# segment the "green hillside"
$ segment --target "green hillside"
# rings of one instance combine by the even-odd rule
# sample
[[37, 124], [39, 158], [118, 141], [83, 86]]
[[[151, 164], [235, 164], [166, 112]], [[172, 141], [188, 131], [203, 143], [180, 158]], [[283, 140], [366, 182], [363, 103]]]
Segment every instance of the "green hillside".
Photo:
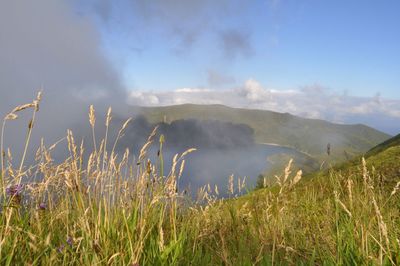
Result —
[[[274, 186], [252, 192], [244, 196], [221, 203], [213, 213], [221, 212], [227, 215], [220, 215], [220, 223], [233, 227], [232, 231], [242, 230], [242, 235], [250, 243], [257, 243], [265, 248], [260, 265], [264, 263], [290, 264], [365, 265], [400, 265], [400, 152], [399, 135], [369, 150], [364, 162], [361, 156], [345, 163], [305, 176], [295, 185], [295, 172], [291, 173], [289, 168], [281, 172]], [[232, 254], [240, 251], [231, 246], [230, 254], [239, 261], [241, 260]], [[242, 222], [240, 217], [249, 217], [250, 222]], [[224, 238], [225, 243], [230, 241]]]
[[[377, 145], [365, 153], [364, 157], [367, 165], [373, 168], [372, 174], [379, 180], [381, 187], [388, 187], [390, 190], [400, 179], [400, 134], [394, 137], [393, 137], [382, 143]], [[335, 171], [340, 173], [345, 176], [351, 175], [355, 172], [360, 171], [361, 165], [362, 157], [358, 157], [349, 161], [333, 166], [331, 169], [314, 173], [309, 175], [308, 179], [312, 180], [316, 177], [324, 179], [326, 178], [330, 171]]]
[[322, 156], [326, 151], [327, 144], [331, 142], [332, 150], [332, 157], [343, 159], [348, 156], [360, 153], [365, 152], [374, 146], [389, 138], [391, 136], [364, 125], [343, 125], [331, 123], [322, 120], [308, 119], [301, 118], [287, 113], [280, 113], [269, 111], [232, 108], [221, 105], [201, 105], [186, 104], [164, 107], [146, 107], [140, 108], [139, 112], [145, 116], [149, 121], [154, 123], [162, 121], [169, 122], [180, 119], [212, 119], [235, 123], [248, 124], [255, 132], [255, 141], [262, 143], [274, 143], [292, 147], [315, 156]]
[[[363, 174], [363, 157], [367, 166], [367, 170], [371, 176], [375, 181], [379, 181], [379, 186], [383, 189], [389, 190], [400, 181], [400, 134], [370, 149], [364, 156], [358, 156], [348, 161], [331, 166], [326, 169], [307, 174], [303, 176], [303, 183], [300, 185], [304, 187], [315, 186], [321, 186], [321, 182], [325, 182], [331, 178], [333, 173], [341, 176], [342, 177], [352, 177]], [[299, 165], [296, 166], [296, 158], [295, 158], [292, 165], [292, 169], [296, 170], [300, 169]], [[245, 196], [242, 198], [250, 197], [254, 194], [262, 193], [266, 192], [261, 190]], [[287, 156], [283, 156], [279, 158], [288, 162], [290, 158]], [[282, 173], [284, 162], [281, 162], [281, 167], [280, 172]], [[359, 180], [362, 177], [358, 176]]]
[[387, 140], [380, 144], [379, 144], [370, 150], [366, 153], [366, 157], [369, 157], [377, 154], [391, 147], [398, 146], [400, 145], [400, 134], [397, 135]]

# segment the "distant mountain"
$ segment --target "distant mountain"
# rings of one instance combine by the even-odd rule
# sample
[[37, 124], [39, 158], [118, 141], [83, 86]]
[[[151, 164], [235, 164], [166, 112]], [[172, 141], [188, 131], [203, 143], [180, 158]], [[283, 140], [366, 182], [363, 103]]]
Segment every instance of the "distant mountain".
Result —
[[[347, 159], [357, 154], [363, 153], [367, 151], [372, 147], [390, 138], [390, 135], [361, 124], [349, 125], [336, 124], [321, 120], [313, 119], [307, 119], [295, 116], [288, 113], [281, 113], [263, 110], [259, 110], [232, 108], [221, 105], [203, 105], [186, 104], [180, 105], [161, 107], [141, 107], [138, 112], [146, 118], [151, 123], [165, 122], [170, 123], [177, 120], [186, 119], [214, 120], [247, 125], [254, 130], [255, 141], [259, 143], [273, 143], [284, 146], [288, 146], [309, 154], [322, 160], [328, 158], [332, 161], [343, 160]], [[329, 143], [330, 149], [330, 156], [327, 155], [327, 149]]]

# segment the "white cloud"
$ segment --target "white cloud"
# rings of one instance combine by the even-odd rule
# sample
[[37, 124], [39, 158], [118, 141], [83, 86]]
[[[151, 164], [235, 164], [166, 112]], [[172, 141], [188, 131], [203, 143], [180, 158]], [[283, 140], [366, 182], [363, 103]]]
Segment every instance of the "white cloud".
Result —
[[262, 85], [257, 81], [253, 79], [250, 79], [245, 82], [244, 87], [239, 90], [239, 94], [241, 94], [245, 96], [249, 101], [254, 102], [262, 102], [270, 98], [271, 95], [270, 91], [269, 91], [262, 87]]
[[144, 105], [142, 106], [151, 105], [158, 105], [160, 102], [158, 96], [149, 92], [144, 92], [134, 91], [130, 93], [128, 102], [132, 104], [139, 105]]
[[188, 93], [207, 92], [210, 92], [211, 91], [210, 89], [196, 88], [178, 88], [180, 89], [176, 89], [175, 92]]

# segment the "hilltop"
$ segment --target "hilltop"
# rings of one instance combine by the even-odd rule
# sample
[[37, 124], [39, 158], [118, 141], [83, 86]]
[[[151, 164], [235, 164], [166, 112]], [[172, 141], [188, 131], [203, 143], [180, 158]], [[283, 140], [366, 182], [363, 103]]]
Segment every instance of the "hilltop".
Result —
[[337, 160], [342, 161], [351, 157], [354, 155], [366, 152], [372, 147], [388, 139], [389, 135], [367, 126], [359, 124], [351, 125], [335, 124], [323, 120], [302, 118], [286, 113], [280, 113], [271, 111], [234, 108], [221, 105], [204, 105], [185, 104], [179, 105], [160, 107], [142, 107], [138, 109], [139, 113], [152, 123], [165, 122], [170, 123], [173, 121], [182, 119], [217, 120], [239, 124], [246, 124], [254, 130], [255, 138], [256, 142], [263, 143], [272, 143], [284, 146], [289, 146], [298, 150], [320, 158], [325, 155], [328, 143], [330, 143], [332, 152], [331, 156]]

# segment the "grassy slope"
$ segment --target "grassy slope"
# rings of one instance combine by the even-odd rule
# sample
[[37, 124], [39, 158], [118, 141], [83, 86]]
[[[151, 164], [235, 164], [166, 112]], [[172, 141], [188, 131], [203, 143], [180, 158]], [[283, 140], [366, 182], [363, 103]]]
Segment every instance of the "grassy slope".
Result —
[[[222, 211], [240, 213], [243, 208], [247, 208], [251, 214], [260, 218], [260, 214], [271, 208], [271, 214], [265, 223], [275, 223], [276, 228], [268, 230], [278, 230], [277, 235], [271, 236], [270, 240], [282, 244], [280, 248], [270, 246], [270, 253], [276, 252], [280, 262], [308, 261], [306, 263], [359, 264], [400, 264], [400, 200], [399, 191], [395, 187], [399, 188], [400, 182], [400, 152], [399, 135], [369, 150], [366, 156], [366, 164], [361, 163], [363, 158], [359, 157], [326, 170], [307, 175], [294, 189], [290, 185], [290, 175], [285, 185], [281, 186], [277, 185], [267, 189], [258, 190], [239, 198], [226, 202], [220, 207]], [[256, 226], [259, 231], [261, 226], [258, 221]]]
[[[365, 153], [364, 157], [367, 165], [371, 168], [371, 174], [381, 182], [380, 185], [390, 189], [398, 182], [400, 181], [400, 134], [391, 138], [382, 143], [377, 145]], [[345, 176], [352, 176], [359, 173], [362, 169], [362, 156], [358, 156], [346, 162], [345, 162], [334, 165], [327, 169], [310, 173], [306, 170], [307, 174], [302, 178], [308, 181], [303, 185], [307, 185], [311, 186], [320, 181], [328, 179], [332, 172]], [[295, 165], [294, 171], [300, 169], [300, 167]], [[280, 157], [289, 161], [290, 157]], [[265, 193], [262, 191], [258, 191], [257, 193]]]
[[[39, 168], [46, 176], [45, 181], [33, 187], [32, 198], [15, 197], [6, 202], [0, 221], [0, 264], [5, 265], [203, 265], [373, 265], [379, 264], [394, 265], [400, 264], [400, 197], [399, 193], [390, 196], [391, 184], [381, 185], [381, 175], [387, 176], [399, 169], [400, 146], [394, 146], [367, 159], [368, 174], [363, 173], [362, 166], [355, 161], [346, 166], [319, 173], [310, 180], [303, 180], [292, 186], [293, 173], [280, 186], [258, 191], [237, 199], [223, 201], [215, 200], [208, 195], [202, 205], [194, 205], [190, 208], [181, 207], [180, 195], [174, 194], [175, 189], [169, 183], [173, 176], [162, 178], [155, 176], [144, 167], [139, 169], [139, 176], [132, 176], [120, 188], [117, 182], [120, 178], [118, 169], [124, 166], [110, 161], [111, 169], [103, 173], [100, 166], [94, 166], [91, 172], [100, 176], [100, 183], [112, 184], [112, 191], [93, 184], [94, 188], [85, 188], [77, 174], [86, 175], [86, 168], [79, 169], [79, 159], [68, 158], [61, 166], [52, 166], [51, 161], [42, 163]], [[46, 194], [57, 192], [61, 199], [57, 201], [46, 200]], [[37, 205], [45, 199], [46, 208], [42, 210]], [[364, 184], [363, 174], [367, 177], [367, 185]], [[115, 196], [117, 201], [110, 203]], [[353, 185], [348, 188], [349, 181]]]
[[370, 157], [370, 156], [378, 154], [388, 148], [400, 145], [400, 134], [393, 137], [376, 146], [370, 150], [366, 153], [366, 157]]
[[[393, 137], [382, 143], [377, 145], [365, 153], [366, 164], [375, 169], [372, 173], [377, 175], [377, 177], [381, 179], [383, 185], [391, 187], [393, 185], [397, 182], [400, 176], [400, 135], [396, 135], [398, 136]], [[335, 171], [340, 171], [344, 175], [349, 175], [360, 170], [361, 158], [362, 157], [358, 157], [350, 161], [334, 166], [333, 169]], [[320, 178], [326, 178], [327, 171], [322, 171], [309, 175], [308, 179], [312, 179], [316, 175]]]
[[330, 123], [322, 120], [306, 119], [298, 117], [285, 113], [280, 113], [269, 111], [232, 108], [220, 105], [201, 105], [186, 104], [164, 107], [143, 107], [140, 112], [152, 123], [163, 121], [165, 116], [167, 121], [192, 118], [199, 119], [215, 119], [229, 122], [246, 124], [254, 129], [256, 141], [262, 143], [274, 143], [282, 145], [287, 145], [308, 153], [319, 156], [325, 153], [327, 143], [331, 141], [333, 157], [344, 158], [344, 150], [350, 154], [358, 153], [366, 151], [375, 145], [389, 138], [389, 135], [363, 125], [342, 125]]

